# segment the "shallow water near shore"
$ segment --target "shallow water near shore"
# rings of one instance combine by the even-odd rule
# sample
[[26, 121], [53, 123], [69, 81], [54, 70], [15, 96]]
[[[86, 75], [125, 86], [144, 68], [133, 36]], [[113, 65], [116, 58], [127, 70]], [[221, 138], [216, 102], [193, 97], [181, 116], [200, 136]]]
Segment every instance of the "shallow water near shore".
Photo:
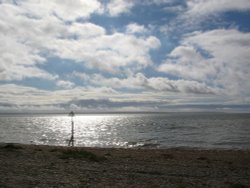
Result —
[[[140, 113], [136, 114], [99, 114], [77, 115], [74, 117], [75, 131], [75, 145], [89, 147], [112, 147], [131, 148], [135, 147], [148, 148], [162, 148], [181, 147], [204, 148], [211, 149], [211, 148], [234, 149], [250, 149], [250, 114], [226, 113]], [[49, 145], [59, 145], [66, 146], [71, 135], [71, 118], [67, 115], [55, 114], [51, 115], [24, 115], [2, 114], [0, 117], [0, 142], [10, 143], [36, 144]]]

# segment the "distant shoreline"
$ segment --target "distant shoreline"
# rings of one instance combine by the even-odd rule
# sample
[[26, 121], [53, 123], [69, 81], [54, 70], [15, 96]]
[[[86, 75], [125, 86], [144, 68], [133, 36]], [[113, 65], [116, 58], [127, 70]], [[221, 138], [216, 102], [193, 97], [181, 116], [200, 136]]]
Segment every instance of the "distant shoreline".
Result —
[[250, 148], [215, 148], [207, 147], [209, 148], [201, 147], [194, 147], [182, 146], [161, 148], [139, 147], [125, 147], [127, 148], [121, 147], [101, 147], [81, 146], [77, 146], [71, 147], [73, 146], [67, 146], [67, 144], [63, 145], [58, 145], [38, 144], [32, 144], [34, 143], [26, 144], [22, 143], [4, 142], [0, 142], [0, 148], [11, 145], [12, 146], [22, 147], [27, 148], [31, 147], [32, 148], [36, 147], [40, 148], [50, 148], [65, 149], [82, 150], [80, 149], [95, 150], [118, 150], [137, 151], [135, 150], [142, 151], [146, 150], [151, 151], [158, 151], [156, 150], [163, 151], [192, 151], [197, 152], [195, 151], [203, 152], [201, 151], [208, 152], [239, 152], [250, 152]]
[[45, 144], [37, 144], [33, 142], [29, 143], [9, 142], [0, 142], [0, 147], [6, 145], [10, 144], [11, 145], [16, 145], [28, 147], [51, 147], [66, 148], [85, 149], [95, 149], [106, 150], [104, 149], [110, 150], [115, 149], [120, 150], [118, 149], [125, 150], [153, 150], [151, 151], [158, 150], [163, 150], [161, 151], [168, 150], [181, 150], [186, 151], [184, 150], [191, 151], [237, 151], [250, 152], [250, 147], [248, 148], [240, 148], [234, 147], [230, 148], [218, 147], [202, 147], [182, 146], [174, 146], [164, 147], [158, 146], [160, 147], [155, 147], [153, 143], [151, 147], [151, 144], [147, 144], [147, 143], [144, 145], [132, 146], [128, 145], [127, 147], [117, 146], [108, 146], [104, 147], [96, 146], [88, 146], [76, 145], [73, 147], [69, 147], [67, 144], [67, 142], [65, 142], [65, 145]]
[[[76, 110], [75, 114], [76, 116], [79, 115], [113, 115], [126, 114], [124, 115], [131, 114], [249, 114], [250, 112], [224, 112], [220, 111], [216, 112], [208, 111], [203, 111], [185, 112], [186, 111], [181, 112], [177, 112], [173, 111], [169, 112], [152, 112], [147, 111], [143, 112], [144, 111], [126, 112], [77, 112]], [[68, 115], [69, 112], [14, 112], [16, 113], [10, 112], [0, 112], [0, 116], [3, 115], [49, 115]]]

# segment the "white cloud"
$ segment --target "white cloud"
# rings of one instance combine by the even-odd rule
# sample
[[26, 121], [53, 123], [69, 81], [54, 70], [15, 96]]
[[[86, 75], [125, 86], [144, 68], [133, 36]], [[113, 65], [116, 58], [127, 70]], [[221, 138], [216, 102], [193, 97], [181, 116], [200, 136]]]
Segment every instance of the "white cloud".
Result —
[[196, 81], [180, 80], [169, 80], [168, 78], [160, 77], [151, 77], [149, 78], [145, 76], [145, 75], [141, 73], [137, 73], [136, 75], [125, 78], [116, 78], [118, 77], [106, 78], [99, 74], [87, 75], [78, 73], [73, 75], [76, 76], [80, 78], [83, 78], [83, 81], [87, 82], [96, 86], [105, 86], [120, 89], [118, 88], [138, 89], [147, 91], [168, 92], [182, 93], [205, 94], [220, 94], [220, 89], [216, 88], [213, 88], [208, 86], [203, 83], [200, 83]]
[[69, 81], [62, 80], [58, 80], [56, 83], [57, 86], [61, 88], [69, 89], [73, 87], [74, 85], [75, 87], [75, 84]]
[[[43, 90], [31, 87], [12, 84], [2, 84], [0, 87], [0, 103], [7, 103], [14, 106], [31, 105], [43, 106], [46, 105], [58, 105], [63, 104], [75, 99], [100, 99], [107, 98], [112, 95], [114, 96], [118, 93], [111, 88], [105, 87], [94, 88], [92, 87], [85, 87], [63, 88], [55, 91]], [[66, 83], [68, 82], [63, 82]]]
[[97, 25], [90, 23], [83, 23], [85, 24], [78, 23], [74, 23], [70, 26], [69, 27], [69, 34], [74, 35], [78, 37], [85, 38], [91, 38], [100, 36], [105, 35], [106, 32], [105, 29]]
[[89, 76], [89, 75], [85, 73], [82, 73], [75, 71], [70, 75], [68, 75], [71, 79], [71, 77], [75, 77], [83, 81], [88, 81], [90, 77]]
[[101, 3], [97, 0], [85, 1], [87, 0], [76, 0], [72, 1], [68, 0], [64, 0], [63, 2], [59, 0], [42, 0], [44, 1], [36, 0], [17, 0], [17, 4], [23, 8], [30, 16], [40, 18], [52, 15], [55, 15], [64, 20], [71, 21], [73, 21], [79, 18], [86, 18], [90, 17], [91, 14], [95, 13], [102, 12], [102, 10]]
[[225, 91], [226, 95], [248, 95], [250, 90], [250, 85], [248, 81], [250, 78], [250, 65], [249, 61], [250, 57], [249, 51], [250, 51], [250, 33], [243, 33], [234, 29], [229, 30], [219, 29], [215, 30], [204, 32], [195, 32], [185, 36], [182, 41], [181, 46], [176, 47], [168, 56], [165, 62], [159, 68], [160, 71], [187, 79], [204, 81], [206, 84], [222, 87]]
[[199, 30], [207, 29], [212, 26], [216, 26], [219, 28], [223, 28], [226, 24], [228, 27], [229, 23], [231, 26], [236, 24], [236, 22], [231, 22], [230, 20], [224, 19], [227, 17], [220, 16], [224, 13], [229, 12], [246, 12], [250, 10], [250, 0], [241, 0], [237, 1], [233, 0], [188, 0], [178, 4], [171, 4], [163, 8], [167, 11], [177, 13], [175, 18], [171, 19], [167, 24], [159, 26], [159, 31], [172, 37], [176, 37], [178, 38], [185, 33], [191, 32]]
[[108, 4], [107, 5], [107, 10], [110, 16], [118, 16], [125, 13], [129, 13], [133, 6], [134, 6], [135, 2], [131, 0], [110, 0]]
[[191, 44], [195, 44], [199, 46], [211, 54], [214, 65], [218, 71], [217, 72], [217, 77], [216, 81], [223, 86], [229, 90], [227, 91], [233, 93], [231, 94], [249, 93], [250, 89], [250, 85], [248, 81], [250, 78], [250, 61], [249, 63], [250, 55], [249, 53], [250, 49], [250, 33], [243, 33], [237, 30], [233, 29], [229, 30], [221, 29], [202, 33], [195, 33], [187, 37], [186, 42]]
[[[35, 77], [53, 81], [58, 90], [52, 91], [40, 90], [35, 88], [6, 84], [0, 84], [0, 104], [10, 107], [25, 108], [31, 106], [35, 109], [55, 108], [60, 109], [74, 101], [88, 102], [88, 100], [95, 100], [97, 105], [110, 105], [115, 108], [124, 105], [120, 108], [135, 109], [139, 107], [154, 108], [154, 104], [161, 106], [168, 104], [207, 103], [217, 102], [222, 103], [249, 103], [250, 81], [250, 73], [249, 58], [250, 44], [249, 33], [244, 33], [234, 29], [228, 30], [220, 29], [203, 32], [194, 32], [184, 36], [177, 47], [169, 54], [158, 70], [174, 76], [175, 80], [161, 76], [146, 77], [142, 72], [145, 67], [153, 65], [150, 52], [160, 47], [162, 42], [156, 37], [149, 34], [148, 27], [134, 23], [127, 25], [125, 33], [115, 32], [111, 33], [106, 31], [104, 27], [89, 22], [88, 18], [93, 14], [100, 14], [107, 10], [110, 16], [118, 16], [130, 12], [134, 6], [140, 2], [145, 6], [142, 1], [109, 0], [104, 10], [102, 1], [96, 0], [91, 1], [77, 0], [73, 2], [68, 0], [63, 2], [59, 0], [49, 1], [29, 0], [5, 1], [0, 2], [0, 80], [9, 81]], [[188, 4], [184, 17], [189, 18], [196, 15], [206, 15], [233, 10], [242, 11], [249, 10], [249, 2], [241, 0], [236, 3], [232, 1], [205, 1], [191, 0]], [[73, 75], [82, 79], [84, 87], [79, 87], [70, 81], [62, 80], [56, 75], [51, 74], [42, 68], [49, 69], [50, 65], [42, 66], [47, 63], [47, 57], [56, 57], [69, 60], [73, 63], [79, 63], [84, 66], [86, 72], [91, 68], [100, 73], [90, 75], [86, 73], [73, 72]], [[158, 5], [166, 4], [167, 9], [174, 10], [175, 5], [173, 0], [154, 0], [147, 3], [154, 3]], [[181, 11], [185, 11], [183, 6], [175, 7]], [[194, 20], [190, 18], [190, 22], [186, 22], [187, 27]], [[176, 25], [184, 21], [177, 19]], [[108, 77], [103, 76], [104, 71], [108, 73]], [[221, 97], [222, 90], [226, 97]], [[235, 97], [231, 95], [239, 95], [243, 97]], [[80, 107], [72, 105], [71, 107]]]
[[39, 105], [46, 104], [45, 100], [51, 102], [48, 100], [45, 99], [48, 98], [49, 98], [49, 92], [30, 87], [17, 85], [13, 84], [2, 84], [4, 85], [0, 85], [0, 103], [7, 103], [12, 106], [29, 105], [34, 104]]
[[196, 81], [180, 80], [170, 80], [166, 78], [156, 77], [154, 78], [149, 78], [147, 87], [151, 88], [157, 91], [161, 91], [178, 92], [184, 93], [203, 94], [219, 94], [219, 89], [210, 87], [203, 83], [200, 83]]
[[187, 2], [188, 9], [187, 14], [197, 17], [205, 15], [213, 14], [218, 13], [229, 11], [245, 11], [250, 10], [250, 1], [248, 0], [236, 0], [238, 1], [232, 0], [208, 0], [210, 1], [204, 0], [191, 0]]
[[159, 48], [160, 42], [156, 37], [150, 36], [146, 38], [142, 37], [137, 37], [130, 35], [119, 33], [115, 33], [111, 35], [102, 35], [94, 37], [85, 38], [81, 38], [77, 40], [59, 39], [54, 41], [49, 45], [51, 50], [55, 53], [58, 57], [63, 58], [71, 59], [82, 63], [86, 66], [90, 68], [97, 69], [114, 73], [120, 72], [125, 66], [128, 69], [133, 69], [137, 70], [147, 66], [152, 63], [149, 53], [151, 49]]
[[[28, 77], [39, 77], [52, 80], [58, 77], [51, 75], [37, 66], [38, 64], [47, 63], [46, 56], [56, 56], [63, 59], [66, 58], [81, 63], [86, 67], [116, 73], [122, 70], [131, 71], [137, 70], [152, 64], [149, 52], [153, 49], [160, 47], [160, 42], [157, 38], [152, 36], [144, 37], [137, 37], [133, 35], [120, 33], [106, 34], [106, 30], [102, 27], [86, 21], [83, 23], [78, 22], [66, 23], [55, 16], [55, 12], [59, 11], [61, 19], [64, 19], [64, 14], [60, 13], [66, 5], [57, 1], [28, 1], [18, 1], [16, 5], [8, 3], [4, 3], [0, 4], [0, 35], [2, 44], [0, 48], [0, 59], [1, 63], [0, 72], [0, 78], [3, 80], [22, 79]], [[81, 3], [86, 4], [86, 12], [79, 14], [77, 12], [81, 12], [83, 7], [79, 9], [72, 5], [76, 10], [76, 14], [73, 13], [69, 19], [73, 20], [82, 17], [87, 18], [92, 13], [99, 10], [99, 2], [95, 1], [88, 2], [84, 1], [74, 1], [74, 3]], [[90, 11], [87, 7], [96, 7]]]
[[[0, 51], [0, 80], [20, 80], [24, 78], [35, 77], [52, 80], [58, 76], [51, 75], [45, 71], [37, 67], [38, 64], [46, 63], [46, 59], [40, 55], [40, 51], [36, 45], [41, 43], [47, 40], [39, 40], [40, 32], [36, 26], [43, 22], [32, 20], [28, 20], [28, 18], [21, 15], [25, 12], [18, 7], [8, 4], [0, 4], [0, 38], [1, 42]], [[44, 27], [42, 23], [40, 27]]]
[[24, 44], [20, 43], [12, 38], [5, 35], [0, 32], [0, 38], [1, 42], [0, 49], [0, 80], [21, 80], [24, 78], [31, 77], [35, 77], [52, 80], [56, 78], [57, 76], [50, 75], [49, 73], [36, 67], [37, 64], [45, 63], [46, 59], [40, 56], [35, 50], [28, 46]]
[[[71, 89], [63, 89], [54, 91], [42, 90], [30, 87], [12, 84], [2, 84], [0, 87], [0, 111], [20, 111], [22, 112], [27, 111], [32, 112], [36, 111], [40, 112], [44, 110], [47, 112], [52, 111], [68, 111], [73, 108], [83, 111], [99, 111], [112, 110], [117, 111], [127, 109], [150, 110], [154, 109], [163, 110], [173, 109], [174, 105], [183, 105], [180, 107], [183, 111], [185, 105], [194, 104], [215, 104], [219, 102], [226, 105], [227, 103], [242, 104], [249, 103], [249, 98], [244, 101], [236, 100], [232, 97], [231, 101], [223, 96], [211, 95], [201, 95], [197, 95], [182, 93], [168, 93], [166, 96], [166, 91], [158, 92], [154, 90], [136, 93], [126, 92], [119, 92], [109, 87], [75, 87]], [[202, 84], [183, 81], [185, 83], [171, 83], [178, 85], [178, 88], [189, 89], [187, 88], [192, 88], [192, 94], [196, 90], [200, 92], [205, 88]], [[158, 87], [163, 89], [166, 88], [165, 84], [166, 80], [161, 80], [163, 78], [151, 78], [154, 79], [160, 79], [153, 82], [154, 87]], [[139, 75], [136, 77], [141, 77], [142, 81], [144, 80], [143, 75]], [[206, 106], [202, 108], [207, 109]], [[202, 105], [200, 105], [201, 109]]]
[[179, 76], [185, 79], [193, 79], [199, 81], [201, 81], [209, 79], [210, 73], [214, 74], [216, 67], [215, 68], [213, 62], [209, 61], [193, 46], [186, 45], [182, 45], [177, 47], [168, 55], [166, 62], [159, 67], [159, 71], [165, 72], [176, 76]]
[[126, 31], [126, 32], [131, 34], [136, 33], [144, 33], [148, 31], [143, 25], [140, 25], [136, 23], [132, 23], [128, 25], [127, 24]]

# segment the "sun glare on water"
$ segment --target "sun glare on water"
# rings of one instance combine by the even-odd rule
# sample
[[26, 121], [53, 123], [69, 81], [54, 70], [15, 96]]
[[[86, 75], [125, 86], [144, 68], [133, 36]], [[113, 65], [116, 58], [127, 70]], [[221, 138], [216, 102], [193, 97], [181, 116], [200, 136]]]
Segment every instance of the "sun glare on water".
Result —
[[[122, 116], [114, 115], [79, 115], [81, 116], [76, 116], [74, 117], [75, 129], [75, 142], [77, 146], [99, 146], [101, 147], [111, 145], [123, 146], [127, 143], [119, 141], [117, 135], [117, 125], [116, 120], [118, 120], [122, 118]], [[68, 120], [68, 124], [67, 126], [67, 122], [63, 128], [63, 130], [67, 130], [67, 128], [69, 133], [70, 129], [70, 120]]]

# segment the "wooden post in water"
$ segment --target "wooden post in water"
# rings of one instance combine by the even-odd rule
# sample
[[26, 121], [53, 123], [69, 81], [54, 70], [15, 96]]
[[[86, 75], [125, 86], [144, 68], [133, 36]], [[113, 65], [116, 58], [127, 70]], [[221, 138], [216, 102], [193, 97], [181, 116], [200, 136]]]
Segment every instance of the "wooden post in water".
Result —
[[71, 115], [71, 137], [69, 141], [68, 146], [70, 146], [74, 147], [74, 123], [73, 119], [74, 115], [75, 115], [73, 111], [72, 110], [69, 114], [70, 117]]

